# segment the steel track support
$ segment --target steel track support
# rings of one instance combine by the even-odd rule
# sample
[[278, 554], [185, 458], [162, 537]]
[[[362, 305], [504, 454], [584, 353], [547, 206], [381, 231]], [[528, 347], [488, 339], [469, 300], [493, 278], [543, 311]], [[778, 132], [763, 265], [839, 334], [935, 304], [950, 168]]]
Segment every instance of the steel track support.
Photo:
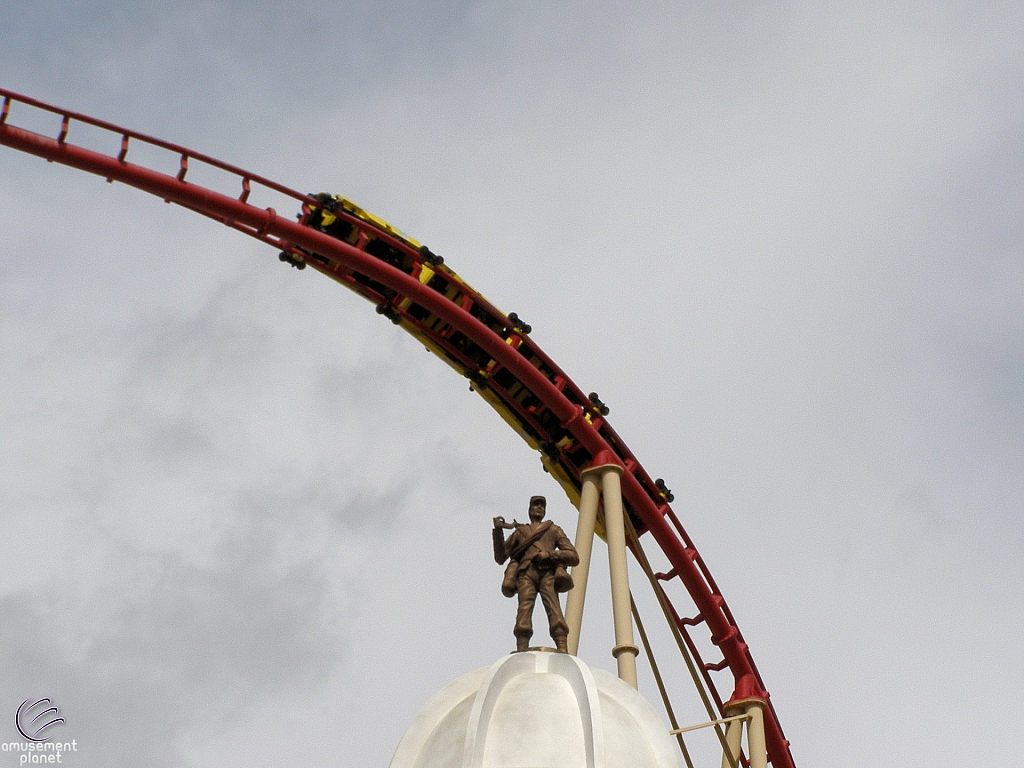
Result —
[[629, 588], [625, 536], [625, 527], [620, 478], [624, 469], [616, 464], [602, 466], [602, 488], [605, 512], [605, 526], [608, 548], [615, 636], [615, 646], [611, 652], [616, 659], [619, 678], [637, 689], [636, 659], [640, 649], [634, 644], [631, 610], [631, 596]]
[[737, 718], [729, 722], [726, 735], [727, 753], [723, 753], [722, 768], [736, 768], [739, 764], [742, 737], [743, 723], [746, 722], [747, 736], [747, 757], [749, 768], [767, 768], [767, 759], [764, 714], [765, 702], [759, 699], [745, 699], [728, 703], [725, 708], [727, 717]]
[[599, 499], [603, 495], [605, 518], [604, 523], [608, 549], [615, 642], [612, 652], [617, 662], [618, 677], [637, 689], [636, 658], [640, 652], [634, 641], [631, 608], [632, 600], [629, 588], [625, 533], [625, 517], [620, 480], [624, 470], [620, 462], [609, 451], [603, 451], [596, 456], [592, 465], [581, 473], [582, 487], [579, 518], [576, 537], [576, 547], [581, 561], [572, 571], [574, 587], [568, 594], [566, 606], [566, 620], [569, 626], [568, 647], [570, 653], [577, 654]]
[[568, 652], [573, 655], [577, 655], [581, 630], [582, 618], [592, 553], [600, 493], [598, 473], [591, 471], [586, 471], [581, 474], [582, 482], [578, 521], [576, 531], [575, 545], [580, 561], [571, 571], [574, 586], [567, 595], [565, 616], [569, 629], [567, 641]]

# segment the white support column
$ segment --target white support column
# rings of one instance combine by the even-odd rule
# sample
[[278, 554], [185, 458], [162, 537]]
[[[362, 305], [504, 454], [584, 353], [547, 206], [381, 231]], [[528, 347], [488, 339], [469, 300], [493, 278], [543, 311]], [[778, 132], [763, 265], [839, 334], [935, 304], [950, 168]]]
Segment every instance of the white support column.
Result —
[[605, 516], [605, 527], [608, 547], [615, 635], [615, 647], [612, 652], [617, 661], [618, 677], [637, 689], [636, 658], [640, 650], [634, 645], [625, 540], [625, 528], [620, 479], [623, 469], [616, 465], [605, 465], [601, 468]]
[[567, 641], [568, 652], [575, 656], [578, 651], [584, 605], [591, 559], [600, 492], [598, 485], [599, 475], [597, 471], [587, 470], [582, 473], [582, 487], [575, 545], [579, 558], [579, 564], [570, 570], [574, 585], [567, 595], [565, 617], [569, 630]]
[[750, 768], [767, 768], [768, 764], [763, 713], [765, 701], [755, 698], [746, 698], [738, 700], [733, 700], [726, 704], [725, 711], [727, 716], [742, 716], [743, 719], [732, 720], [729, 724], [726, 733], [726, 743], [733, 757], [723, 754], [722, 768], [737, 768], [742, 741], [743, 722], [746, 722], [747, 738], [746, 754]]
[[764, 702], [756, 701], [750, 703], [746, 709], [746, 713], [749, 717], [747, 728], [747, 754], [750, 768], [767, 768], [767, 760], [764, 721], [763, 716]]
[[722, 763], [722, 768], [738, 768], [741, 745], [743, 725], [744, 720], [734, 720], [728, 723], [726, 734], [726, 743], [731, 755], [723, 754]]

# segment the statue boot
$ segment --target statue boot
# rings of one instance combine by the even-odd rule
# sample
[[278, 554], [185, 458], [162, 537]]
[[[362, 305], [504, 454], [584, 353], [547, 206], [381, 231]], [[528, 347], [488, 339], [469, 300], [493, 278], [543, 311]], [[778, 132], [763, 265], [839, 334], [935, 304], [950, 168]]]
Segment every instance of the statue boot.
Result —
[[529, 648], [529, 644], [533, 633], [529, 634], [516, 634], [517, 651], [527, 651]]
[[561, 632], [554, 635], [553, 636], [556, 646], [556, 651], [560, 653], [568, 653], [567, 646], [567, 635]]

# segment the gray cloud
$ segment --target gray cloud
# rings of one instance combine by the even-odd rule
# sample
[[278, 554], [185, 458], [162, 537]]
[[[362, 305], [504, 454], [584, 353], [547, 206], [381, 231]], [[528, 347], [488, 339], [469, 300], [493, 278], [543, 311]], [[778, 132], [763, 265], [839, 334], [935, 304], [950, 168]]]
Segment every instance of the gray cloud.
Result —
[[107, 545], [103, 573], [85, 602], [72, 606], [62, 599], [60, 582], [45, 592], [5, 598], [2, 613], [16, 630], [17, 643], [5, 645], [4, 667], [12, 672], [4, 684], [5, 699], [30, 694], [51, 696], [65, 714], [67, 738], [77, 737], [86, 764], [137, 765], [140, 759], [152, 765], [179, 765], [182, 758], [174, 747], [175, 735], [185, 728], [218, 730], [240, 718], [254, 693], [263, 696], [294, 686], [315, 692], [319, 677], [342, 646], [337, 628], [324, 621], [324, 577], [310, 566], [276, 573], [266, 545], [250, 539], [222, 549], [218, 568], [200, 568], [170, 556], [161, 557], [120, 546]]

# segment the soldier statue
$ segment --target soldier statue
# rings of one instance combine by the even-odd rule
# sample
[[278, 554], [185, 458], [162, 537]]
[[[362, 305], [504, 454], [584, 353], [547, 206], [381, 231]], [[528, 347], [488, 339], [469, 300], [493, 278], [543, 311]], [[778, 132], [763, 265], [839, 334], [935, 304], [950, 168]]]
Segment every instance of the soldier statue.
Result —
[[[502, 593], [507, 597], [518, 594], [518, 610], [514, 633], [517, 643], [517, 651], [526, 651], [533, 633], [532, 617], [536, 596], [540, 594], [548, 617], [550, 633], [558, 652], [567, 653], [568, 627], [562, 613], [557, 592], [568, 592], [572, 587], [572, 579], [566, 570], [566, 566], [575, 566], [580, 561], [577, 552], [561, 528], [550, 521], [542, 522], [546, 512], [546, 499], [542, 496], [533, 496], [529, 502], [529, 524], [508, 523], [501, 517], [494, 518], [493, 540], [495, 561], [500, 565], [509, 560], [502, 585]], [[508, 540], [504, 539], [503, 529], [513, 531]]]

